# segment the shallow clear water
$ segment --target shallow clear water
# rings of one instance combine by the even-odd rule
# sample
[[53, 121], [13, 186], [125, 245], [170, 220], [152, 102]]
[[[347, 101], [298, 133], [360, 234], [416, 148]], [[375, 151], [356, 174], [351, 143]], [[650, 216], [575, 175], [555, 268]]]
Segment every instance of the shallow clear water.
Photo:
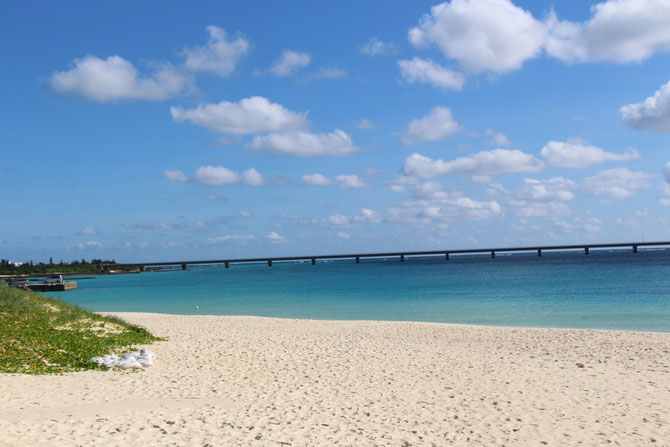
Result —
[[595, 328], [670, 332], [670, 250], [642, 250], [635, 255], [629, 251], [592, 251], [588, 257], [581, 252], [544, 252], [541, 258], [532, 253], [497, 255], [496, 260], [486, 256], [452, 256], [448, 262], [442, 257], [382, 260], [363, 260], [357, 265], [352, 260], [311, 263], [276, 263], [270, 268], [265, 264], [245, 265], [189, 267], [189, 271], [150, 272], [139, 274], [98, 276], [94, 279], [78, 279], [78, 290], [51, 294], [94, 311], [155, 312], [177, 314], [247, 315], [290, 318], [393, 320], [538, 327]]

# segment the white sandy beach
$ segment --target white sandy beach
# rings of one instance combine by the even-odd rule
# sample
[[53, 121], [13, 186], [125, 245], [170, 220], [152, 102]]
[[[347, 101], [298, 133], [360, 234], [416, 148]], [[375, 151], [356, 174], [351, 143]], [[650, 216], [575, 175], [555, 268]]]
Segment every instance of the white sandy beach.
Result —
[[0, 446], [39, 445], [198, 445], [310, 446], [315, 445], [390, 446], [457, 445], [511, 446], [638, 445], [670, 446], [670, 333], [501, 328], [420, 323], [289, 320], [249, 317], [192, 316], [126, 313], [117, 315], [170, 339], [150, 346], [159, 356], [152, 367], [139, 372], [119, 371], [73, 373], [61, 376], [0, 375]]

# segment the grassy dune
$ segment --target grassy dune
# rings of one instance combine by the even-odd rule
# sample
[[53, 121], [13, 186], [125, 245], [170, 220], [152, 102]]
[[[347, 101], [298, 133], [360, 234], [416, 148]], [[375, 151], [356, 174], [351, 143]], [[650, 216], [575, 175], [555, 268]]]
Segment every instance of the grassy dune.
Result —
[[91, 357], [106, 354], [136, 345], [149, 343], [159, 340], [143, 328], [131, 325], [117, 318], [101, 316], [69, 304], [62, 300], [51, 298], [41, 294], [7, 286], [0, 286], [0, 373], [50, 374], [89, 369], [102, 369], [96, 365], [87, 361]]

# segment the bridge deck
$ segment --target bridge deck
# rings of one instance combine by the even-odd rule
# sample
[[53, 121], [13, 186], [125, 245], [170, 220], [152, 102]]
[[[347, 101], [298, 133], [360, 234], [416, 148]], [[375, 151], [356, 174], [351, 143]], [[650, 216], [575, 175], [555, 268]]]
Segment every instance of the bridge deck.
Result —
[[309, 260], [314, 264], [316, 260], [345, 259], [355, 259], [357, 263], [361, 258], [374, 258], [397, 257], [404, 261], [406, 257], [413, 256], [445, 255], [447, 260], [451, 254], [469, 254], [490, 253], [493, 258], [496, 253], [507, 252], [531, 252], [536, 251], [540, 257], [543, 251], [570, 250], [581, 249], [588, 255], [590, 249], [624, 248], [631, 247], [635, 253], [639, 247], [662, 246], [670, 246], [670, 241], [663, 241], [659, 242], [637, 242], [602, 244], [587, 244], [515, 247], [482, 248], [474, 249], [452, 249], [421, 251], [406, 251], [371, 253], [335, 254], [296, 256], [241, 258], [235, 258], [211, 260], [166, 261], [142, 262], [107, 265], [103, 267], [136, 266], [144, 267], [181, 265], [184, 270], [187, 265], [223, 264], [227, 267], [232, 264], [267, 262], [270, 267], [273, 262]]

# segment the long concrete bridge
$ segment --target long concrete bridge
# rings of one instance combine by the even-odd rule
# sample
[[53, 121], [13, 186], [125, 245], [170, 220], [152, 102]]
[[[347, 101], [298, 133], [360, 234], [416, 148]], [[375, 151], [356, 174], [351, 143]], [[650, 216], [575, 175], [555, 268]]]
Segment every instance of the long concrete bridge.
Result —
[[117, 264], [106, 264], [102, 266], [104, 270], [117, 267], [139, 267], [140, 271], [144, 271], [146, 267], [180, 266], [185, 271], [188, 265], [205, 265], [218, 264], [229, 268], [231, 264], [264, 263], [271, 267], [273, 262], [292, 261], [311, 261], [312, 266], [316, 264], [317, 260], [351, 259], [358, 263], [364, 258], [382, 258], [397, 257], [403, 263], [408, 257], [417, 256], [436, 256], [443, 255], [447, 261], [451, 255], [474, 254], [490, 254], [491, 258], [496, 258], [496, 253], [517, 252], [536, 252], [539, 257], [546, 251], [583, 250], [584, 254], [589, 255], [591, 249], [630, 248], [633, 253], [637, 253], [639, 247], [655, 247], [670, 246], [670, 241], [663, 241], [659, 242], [637, 242], [602, 244], [588, 244], [541, 246], [512, 247], [421, 251], [411, 251], [372, 253], [343, 254], [273, 257], [267, 257], [209, 260], [173, 261], [158, 262], [160, 261]]

